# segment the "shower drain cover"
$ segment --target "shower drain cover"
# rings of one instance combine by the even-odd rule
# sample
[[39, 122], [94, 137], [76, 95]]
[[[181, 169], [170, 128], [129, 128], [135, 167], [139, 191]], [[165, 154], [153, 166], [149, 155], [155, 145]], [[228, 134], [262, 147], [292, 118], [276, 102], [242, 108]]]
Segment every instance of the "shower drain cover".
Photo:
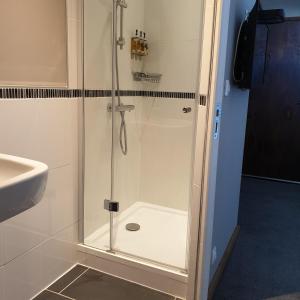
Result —
[[137, 223], [130, 223], [126, 224], [126, 230], [131, 231], [136, 231], [140, 230], [140, 225]]

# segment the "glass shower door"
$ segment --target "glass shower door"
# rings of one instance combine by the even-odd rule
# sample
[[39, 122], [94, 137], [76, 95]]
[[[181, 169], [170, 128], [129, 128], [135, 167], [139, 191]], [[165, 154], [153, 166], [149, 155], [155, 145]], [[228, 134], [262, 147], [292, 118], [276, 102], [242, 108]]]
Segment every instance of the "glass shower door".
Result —
[[[115, 199], [120, 203], [119, 212], [115, 215], [113, 235], [113, 249], [116, 251], [183, 270], [186, 270], [186, 257], [188, 233], [188, 213], [190, 198], [190, 190], [192, 158], [192, 150], [194, 134], [194, 116], [196, 109], [194, 99], [156, 98], [147, 98], [139, 97], [134, 99], [137, 109], [142, 112], [133, 112], [127, 117], [128, 129], [128, 152], [125, 157], [119, 149], [116, 136], [115, 151], [116, 158], [114, 191]], [[114, 127], [117, 137], [119, 121]], [[192, 110], [188, 113], [184, 113], [183, 109]]]
[[84, 8], [84, 85], [85, 90], [84, 105], [84, 241], [85, 245], [98, 249], [106, 251], [110, 249], [110, 215], [108, 211], [104, 209], [104, 199], [111, 199], [112, 174], [111, 170], [112, 134], [112, 114], [107, 109], [112, 103], [111, 91], [112, 87], [112, 72], [111, 61], [112, 51], [111, 40], [112, 4], [112, 0], [83, 0]]
[[[188, 216], [191, 188], [192, 158], [197, 107], [195, 99], [197, 87], [199, 49], [200, 23], [197, 7], [201, 5], [196, 0], [180, 1], [158, 1], [148, 0], [142, 1], [126, 0], [126, 8], [123, 8], [123, 20], [121, 16], [121, 9], [118, 9], [117, 40], [120, 40], [122, 28], [125, 42], [122, 50], [117, 44], [115, 112], [113, 126], [113, 150], [114, 154], [113, 181], [113, 200], [119, 202], [119, 211], [114, 216], [112, 235], [112, 248], [116, 253], [120, 253], [185, 271], [187, 267], [186, 259], [188, 234]], [[147, 44], [147, 53], [140, 54], [136, 52], [136, 41]]]

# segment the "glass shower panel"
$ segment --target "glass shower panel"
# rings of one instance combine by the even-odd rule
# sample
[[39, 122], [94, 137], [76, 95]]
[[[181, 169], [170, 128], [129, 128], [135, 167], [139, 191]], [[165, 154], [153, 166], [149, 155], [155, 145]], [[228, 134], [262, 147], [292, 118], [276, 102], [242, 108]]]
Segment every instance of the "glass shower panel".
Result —
[[[126, 0], [127, 7], [123, 11], [123, 24], [120, 24], [120, 9], [118, 9], [118, 28], [117, 39], [122, 33], [118, 30], [123, 26], [125, 42], [123, 49], [117, 49], [117, 64], [119, 76], [120, 92], [121, 97], [115, 99], [116, 111], [113, 127], [114, 133], [114, 183], [114, 201], [119, 201], [119, 212], [114, 214], [113, 234], [112, 238], [114, 251], [136, 257], [182, 270], [187, 270], [186, 258], [188, 234], [188, 215], [190, 196], [195, 117], [197, 110], [195, 98], [197, 87], [200, 45], [200, 1], [194, 0], [179, 1], [161, 0]], [[147, 56], [136, 54], [136, 41], [131, 39], [136, 36], [136, 29], [143, 39], [138, 43], [145, 43], [145, 35], [148, 48]], [[125, 108], [130, 104], [131, 110]]]
[[112, 8], [111, 1], [97, 0], [88, 0], [84, 2], [84, 85], [85, 89], [84, 108], [84, 137], [85, 141], [84, 156], [84, 170], [84, 243], [89, 246], [103, 250], [109, 250], [109, 213], [103, 207], [104, 199], [110, 199], [111, 193], [111, 179], [112, 119], [111, 113], [107, 112], [107, 107], [111, 102], [111, 69], [111, 34]]

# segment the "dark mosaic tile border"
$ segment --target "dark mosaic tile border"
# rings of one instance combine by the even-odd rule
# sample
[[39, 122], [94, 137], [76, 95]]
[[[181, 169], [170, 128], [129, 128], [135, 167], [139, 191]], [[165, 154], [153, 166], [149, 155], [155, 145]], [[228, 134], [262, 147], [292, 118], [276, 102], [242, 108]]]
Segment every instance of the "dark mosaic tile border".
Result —
[[[32, 99], [36, 98], [40, 99], [57, 98], [79, 98], [83, 96], [87, 98], [104, 97], [112, 97], [112, 90], [84, 90], [76, 89], [48, 89], [26, 88], [0, 88], [0, 99]], [[153, 98], [153, 97], [158, 98], [191, 99], [195, 99], [196, 95], [195, 93], [187, 92], [176, 92], [162, 91], [124, 90], [120, 90], [120, 96], [128, 96], [135, 97], [137, 96]], [[206, 105], [206, 97], [200, 95], [200, 105]]]
[[28, 99], [41, 98], [39, 99], [48, 98], [77, 98], [82, 97], [82, 91], [78, 89], [47, 89], [27, 88], [1, 88], [0, 91], [0, 99]]
[[[120, 96], [129, 96], [136, 97], [134, 96], [149, 97], [166, 98], [187, 99], [195, 99], [196, 95], [195, 93], [187, 92], [178, 92], [158, 91], [154, 91], [132, 90], [120, 90]], [[110, 90], [85, 90], [83, 95], [87, 98], [92, 97], [111, 97], [112, 95], [112, 91]], [[116, 92], [116, 95], [118, 95], [118, 92]]]

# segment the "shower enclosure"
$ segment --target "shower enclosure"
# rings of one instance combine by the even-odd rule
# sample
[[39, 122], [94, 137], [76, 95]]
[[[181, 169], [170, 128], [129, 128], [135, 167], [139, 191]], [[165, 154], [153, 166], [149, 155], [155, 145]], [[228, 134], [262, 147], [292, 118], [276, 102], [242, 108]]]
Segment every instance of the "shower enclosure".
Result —
[[196, 117], [199, 105], [198, 94], [202, 17], [202, 0], [84, 0], [84, 186], [84, 244], [96, 250], [146, 262], [150, 265], [166, 268], [183, 274], [188, 272], [190, 211]]

